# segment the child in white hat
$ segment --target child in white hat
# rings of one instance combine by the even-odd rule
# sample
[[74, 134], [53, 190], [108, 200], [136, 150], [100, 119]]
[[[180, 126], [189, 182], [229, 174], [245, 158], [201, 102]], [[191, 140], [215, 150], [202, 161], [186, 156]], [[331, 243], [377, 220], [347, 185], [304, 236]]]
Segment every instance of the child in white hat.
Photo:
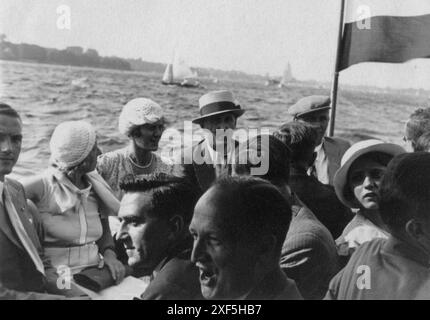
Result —
[[354, 250], [363, 243], [371, 240], [375, 238], [388, 238], [388, 233], [379, 214], [378, 197], [378, 189], [386, 168], [390, 160], [397, 155], [406, 152], [403, 148], [395, 144], [382, 142], [384, 141], [371, 139], [371, 140], [360, 141], [349, 148], [344, 155], [341, 162], [341, 166], [334, 176], [334, 185], [336, 193], [341, 202], [356, 212], [355, 216], [352, 220], [345, 228], [342, 234], [336, 241], [339, 255], [348, 259]]

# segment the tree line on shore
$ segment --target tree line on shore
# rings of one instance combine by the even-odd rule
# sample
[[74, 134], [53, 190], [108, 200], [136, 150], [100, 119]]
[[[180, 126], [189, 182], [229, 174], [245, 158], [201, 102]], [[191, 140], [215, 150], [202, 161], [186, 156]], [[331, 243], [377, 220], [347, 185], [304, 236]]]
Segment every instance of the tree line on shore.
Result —
[[[53, 48], [46, 48], [38, 45], [23, 43], [16, 44], [8, 41], [5, 34], [0, 34], [0, 60], [20, 61], [29, 62], [65, 65], [100, 68], [149, 72], [162, 74], [166, 67], [166, 63], [161, 63], [145, 61], [140, 58], [136, 59], [128, 59], [112, 56], [108, 57], [104, 56], [100, 56], [97, 50], [89, 48], [85, 50], [81, 47], [77, 46], [71, 46], [62, 50]], [[231, 71], [202, 68], [192, 68], [198, 73], [199, 77], [240, 80], [262, 81], [263, 77], [259, 75], [252, 75], [239, 71], [229, 70]]]

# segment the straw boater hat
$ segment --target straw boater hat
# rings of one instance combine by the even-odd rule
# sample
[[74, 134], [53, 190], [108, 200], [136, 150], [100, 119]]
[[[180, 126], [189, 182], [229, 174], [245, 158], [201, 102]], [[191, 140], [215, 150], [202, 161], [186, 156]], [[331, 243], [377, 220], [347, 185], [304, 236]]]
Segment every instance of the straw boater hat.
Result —
[[330, 109], [330, 104], [331, 102], [330, 97], [326, 96], [318, 95], [310, 96], [301, 99], [295, 104], [288, 109], [288, 114], [292, 115], [296, 119], [300, 117], [311, 113], [318, 112]]
[[393, 157], [406, 152], [401, 146], [395, 144], [389, 143], [374, 139], [371, 139], [358, 142], [351, 146], [344, 154], [341, 161], [341, 166], [336, 173], [334, 177], [334, 187], [337, 195], [343, 204], [351, 208], [357, 208], [357, 204], [348, 197], [347, 185], [348, 173], [351, 166], [359, 157], [365, 154], [376, 152], [384, 153]]
[[235, 113], [236, 117], [240, 117], [246, 110], [241, 109], [240, 105], [236, 104], [232, 92], [225, 90], [219, 91], [213, 91], [206, 94], [202, 96], [199, 100], [199, 105], [200, 117], [193, 120], [192, 122], [199, 124], [202, 120], [212, 116], [221, 114], [226, 113]]

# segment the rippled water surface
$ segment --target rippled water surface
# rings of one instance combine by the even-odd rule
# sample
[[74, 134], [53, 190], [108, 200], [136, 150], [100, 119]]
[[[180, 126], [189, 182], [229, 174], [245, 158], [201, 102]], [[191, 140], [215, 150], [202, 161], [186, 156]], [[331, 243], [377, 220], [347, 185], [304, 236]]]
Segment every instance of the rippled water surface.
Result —
[[[288, 107], [304, 96], [315, 94], [329, 94], [329, 89], [316, 87], [291, 86], [287, 88], [267, 87], [260, 83], [235, 82], [222, 80], [216, 84], [203, 81], [204, 88], [184, 88], [163, 86], [160, 82], [161, 75], [108, 70], [9, 62], [0, 62], [0, 100], [11, 105], [19, 111], [24, 121], [24, 138], [22, 152], [15, 171], [19, 176], [37, 172], [47, 166], [49, 157], [49, 138], [56, 125], [62, 121], [84, 119], [96, 126], [99, 142], [105, 152], [124, 146], [128, 140], [117, 131], [118, 117], [122, 107], [126, 102], [136, 97], [148, 97], [161, 104], [164, 108], [170, 126], [182, 131], [183, 121], [190, 120], [198, 115], [198, 98], [209, 90], [229, 89], [233, 91], [238, 101], [247, 111], [238, 123], [239, 127], [248, 128], [265, 127], [273, 129], [290, 119], [286, 112]], [[415, 108], [428, 102], [428, 97], [377, 92], [346, 91], [340, 88], [336, 126], [336, 134], [353, 141], [359, 140], [370, 136], [393, 142], [401, 143], [404, 121]], [[168, 142], [162, 140], [161, 147]]]

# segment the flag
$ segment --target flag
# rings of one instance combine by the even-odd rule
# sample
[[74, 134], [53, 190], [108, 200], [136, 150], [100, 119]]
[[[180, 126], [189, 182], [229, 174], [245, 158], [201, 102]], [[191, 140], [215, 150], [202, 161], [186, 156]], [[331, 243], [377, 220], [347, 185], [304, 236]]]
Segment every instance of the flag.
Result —
[[344, 19], [344, 30], [340, 48], [341, 52], [339, 64], [339, 71], [361, 62], [379, 62], [400, 63], [416, 58], [430, 58], [430, 0], [346, 0]]

